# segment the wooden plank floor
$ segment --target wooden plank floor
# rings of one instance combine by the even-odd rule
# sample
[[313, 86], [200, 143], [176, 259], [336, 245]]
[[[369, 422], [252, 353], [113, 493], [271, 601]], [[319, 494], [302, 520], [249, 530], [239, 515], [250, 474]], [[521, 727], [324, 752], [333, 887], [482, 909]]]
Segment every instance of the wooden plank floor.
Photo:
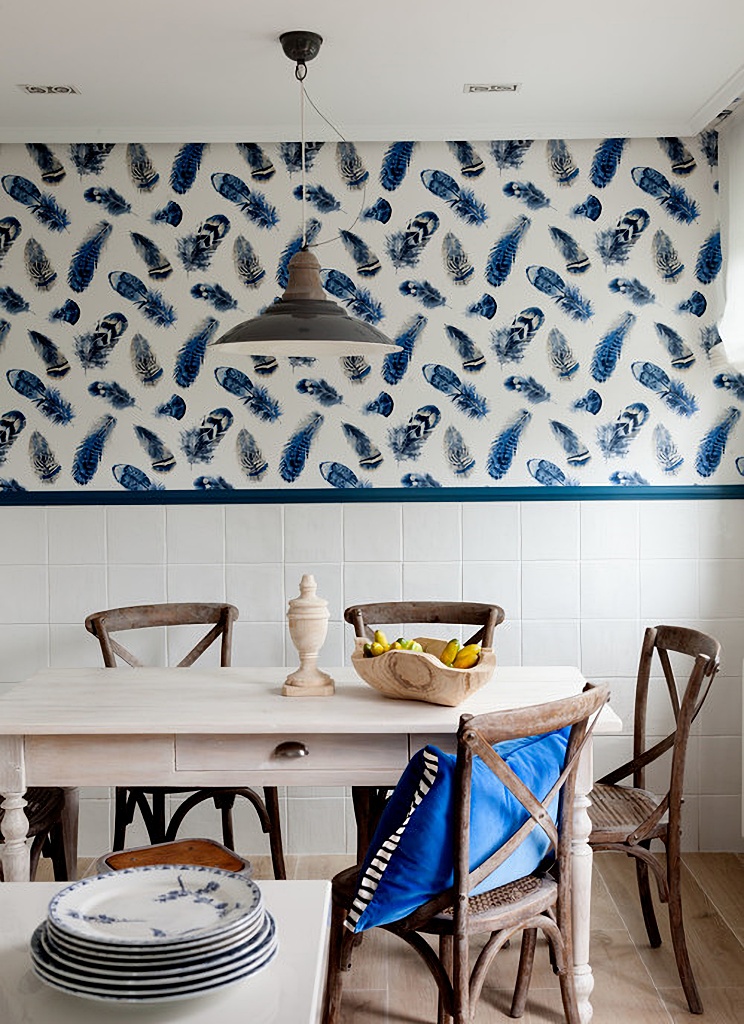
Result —
[[[669, 937], [666, 909], [661, 906], [658, 917], [663, 940], [662, 948], [653, 951], [648, 945], [638, 903], [633, 862], [614, 853], [595, 856], [592, 920], [592, 951], [594, 1024], [678, 1024], [698, 1019], [707, 1024], [742, 1024], [744, 1020], [744, 855], [720, 853], [696, 853], [684, 855], [684, 905], [689, 949], [705, 1010], [703, 1018], [691, 1017], [679, 983]], [[382, 931], [372, 930], [356, 951], [353, 967], [345, 979], [342, 1013], [342, 1024], [429, 1024], [437, 1019], [434, 980], [405, 943]], [[482, 995], [475, 1024], [492, 1024], [507, 1015], [516, 973], [518, 943], [498, 955]], [[560, 1024], [564, 1022], [557, 980], [549, 969], [546, 949], [539, 949], [523, 1024]], [[287, 857], [289, 878], [328, 878], [350, 863], [347, 857], [317, 856]], [[272, 877], [269, 858], [253, 858], [254, 878]], [[48, 866], [42, 863], [38, 878], [49, 878]], [[81, 875], [89, 865], [81, 861]]]

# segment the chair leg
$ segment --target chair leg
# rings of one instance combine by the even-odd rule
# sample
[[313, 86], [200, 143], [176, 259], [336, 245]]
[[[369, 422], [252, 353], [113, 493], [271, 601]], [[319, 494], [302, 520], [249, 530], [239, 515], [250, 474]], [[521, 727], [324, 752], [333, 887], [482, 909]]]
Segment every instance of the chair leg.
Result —
[[339, 1019], [343, 981], [342, 976], [342, 970], [348, 969], [348, 965], [342, 965], [342, 957], [344, 950], [344, 919], [346, 915], [346, 909], [333, 903], [331, 917], [328, 965], [326, 982], [325, 1003], [323, 1018], [323, 1024], [338, 1024]]
[[[638, 890], [644, 922], [651, 948], [658, 948], [662, 943], [654, 908], [649, 877], [649, 869], [647, 864], [638, 858], [634, 858], [635, 862]], [[645, 848], [649, 849], [650, 843], [644, 843]]]
[[681, 897], [679, 865], [669, 880], [669, 914], [671, 935], [678, 972], [691, 1014], [703, 1014], [703, 1006], [695, 980], [687, 949], [684, 927]]
[[522, 935], [521, 950], [517, 976], [510, 1013], [511, 1018], [520, 1018], [524, 1012], [532, 974], [536, 945], [537, 932], [534, 927], [523, 931]]
[[[53, 862], [55, 869], [55, 879], [60, 881], [65, 880], [71, 881], [77, 879], [78, 839], [79, 809], [79, 790], [75, 788], [65, 787], [65, 802], [60, 825], [61, 836], [60, 840], [63, 849], [65, 862], [64, 869], [64, 874], [57, 874], [58, 868], [53, 856]], [[54, 839], [51, 844], [54, 848]]]
[[284, 857], [278, 794], [277, 787], [264, 787], [264, 799], [270, 823], [269, 838], [274, 875], [276, 879], [286, 879], [286, 867]]
[[562, 1000], [567, 1024], [581, 1024], [581, 1019], [579, 1013], [572, 965], [567, 963], [564, 970], [559, 973], [559, 978]]
[[[449, 978], [452, 980], [453, 962], [453, 939], [452, 935], [442, 934], [439, 941], [439, 955], [440, 961]], [[440, 991], [438, 999], [437, 1024], [450, 1024], [452, 1017], [446, 1012], [444, 1002]]]
[[115, 805], [113, 851], [119, 851], [125, 848], [126, 829], [133, 820], [136, 804], [128, 789], [118, 786], [115, 791]]
[[76, 877], [76, 873], [70, 875], [69, 870], [69, 863], [65, 841], [64, 822], [58, 822], [50, 829], [48, 850], [52, 862], [55, 881], [67, 881]]
[[235, 851], [235, 846], [232, 811], [234, 806], [235, 798], [232, 793], [221, 798], [218, 794], [213, 801], [220, 811], [222, 828], [223, 840], [224, 845], [229, 849]]

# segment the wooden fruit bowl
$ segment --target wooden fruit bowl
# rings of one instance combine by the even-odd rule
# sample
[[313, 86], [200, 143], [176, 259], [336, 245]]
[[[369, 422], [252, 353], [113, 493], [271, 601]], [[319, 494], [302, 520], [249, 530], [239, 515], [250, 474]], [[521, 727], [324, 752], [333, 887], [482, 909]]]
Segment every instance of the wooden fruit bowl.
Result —
[[495, 651], [491, 648], [483, 648], [478, 663], [470, 669], [457, 669], [445, 666], [438, 658], [448, 641], [422, 637], [416, 638], [423, 648], [423, 652], [392, 650], [373, 658], [365, 658], [363, 652], [365, 638], [356, 637], [351, 662], [358, 674], [364, 681], [387, 697], [416, 700], [453, 707], [457, 706], [487, 683], [493, 675], [496, 665]]

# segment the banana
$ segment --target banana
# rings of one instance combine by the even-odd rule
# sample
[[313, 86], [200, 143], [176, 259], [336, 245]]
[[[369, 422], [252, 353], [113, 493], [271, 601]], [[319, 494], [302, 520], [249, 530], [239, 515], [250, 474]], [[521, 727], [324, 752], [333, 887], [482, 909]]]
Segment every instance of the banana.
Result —
[[480, 645], [476, 644], [470, 644], [460, 649], [453, 660], [452, 667], [460, 669], [465, 669], [473, 667], [478, 661], [480, 657]]
[[378, 641], [374, 641], [370, 646], [371, 654], [374, 658], [386, 652], [386, 650], [389, 650], [389, 644], [388, 647], [383, 647]]
[[451, 639], [445, 647], [440, 656], [440, 661], [447, 666], [451, 667], [460, 648], [459, 641], [456, 639]]
[[391, 645], [390, 645], [384, 632], [380, 630], [376, 630], [374, 634], [374, 642], [378, 644], [383, 648], [383, 652], [389, 650]]

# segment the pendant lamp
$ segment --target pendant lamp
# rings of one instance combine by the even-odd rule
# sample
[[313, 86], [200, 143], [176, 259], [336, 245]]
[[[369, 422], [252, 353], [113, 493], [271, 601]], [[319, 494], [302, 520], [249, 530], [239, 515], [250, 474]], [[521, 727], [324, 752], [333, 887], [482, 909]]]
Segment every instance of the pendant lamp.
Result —
[[320, 263], [306, 245], [305, 184], [304, 81], [307, 62], [317, 56], [323, 39], [315, 32], [295, 31], [281, 34], [280, 42], [286, 56], [296, 63], [295, 76], [300, 83], [301, 103], [302, 232], [303, 246], [288, 262], [288, 283], [283, 295], [258, 316], [232, 328], [213, 343], [231, 352], [249, 355], [315, 356], [366, 356], [399, 351], [401, 347], [371, 325], [350, 316], [342, 307], [326, 298], [320, 278]]

